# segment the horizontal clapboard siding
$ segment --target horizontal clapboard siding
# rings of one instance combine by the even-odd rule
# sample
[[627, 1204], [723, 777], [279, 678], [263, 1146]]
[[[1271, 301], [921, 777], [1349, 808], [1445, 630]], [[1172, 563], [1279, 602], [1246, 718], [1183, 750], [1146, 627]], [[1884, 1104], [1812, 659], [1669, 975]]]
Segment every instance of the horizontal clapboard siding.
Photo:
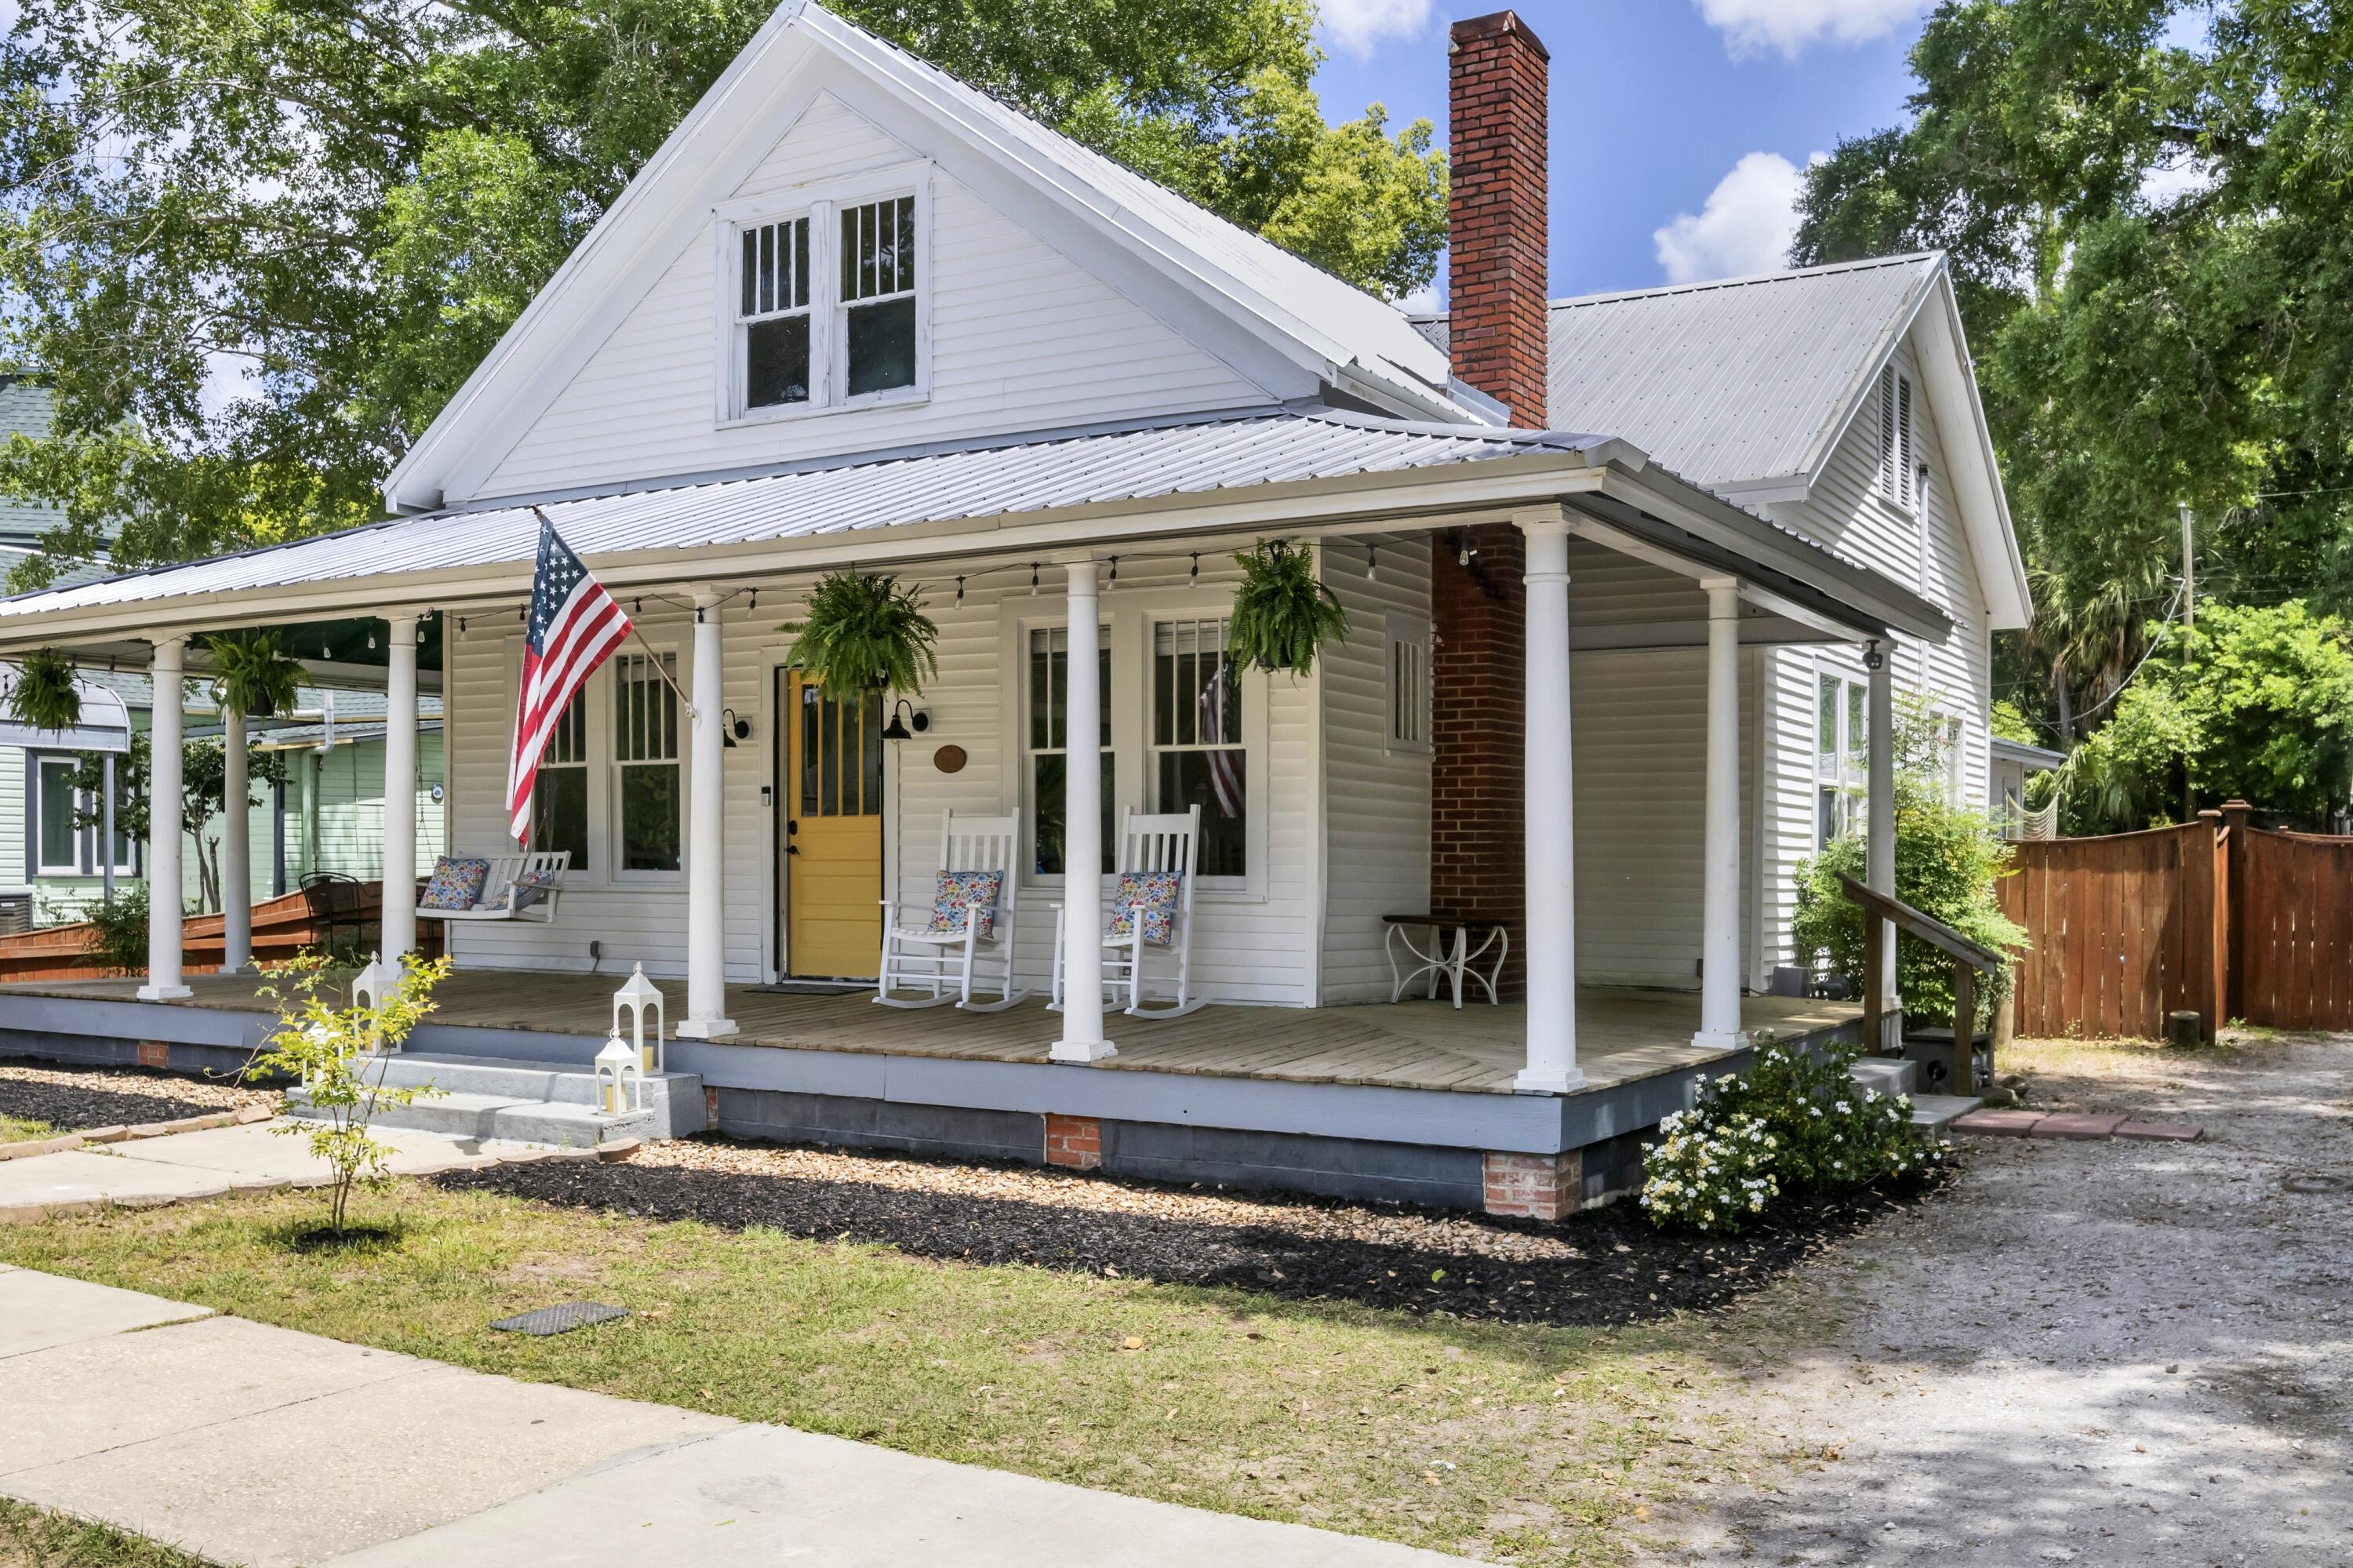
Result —
[[[675, 260], [543, 414], [524, 431], [477, 493], [497, 495], [702, 471], [966, 436], [1052, 429], [1134, 416], [1262, 404], [1266, 395], [948, 177], [934, 171], [932, 233], [920, 241], [931, 292], [932, 393], [921, 405], [849, 411], [725, 429], [714, 420], [715, 243], [711, 228], [693, 230]], [[907, 163], [911, 150], [830, 97], [821, 98], [740, 188], [743, 196], [774, 192], [789, 206], [788, 187]]]

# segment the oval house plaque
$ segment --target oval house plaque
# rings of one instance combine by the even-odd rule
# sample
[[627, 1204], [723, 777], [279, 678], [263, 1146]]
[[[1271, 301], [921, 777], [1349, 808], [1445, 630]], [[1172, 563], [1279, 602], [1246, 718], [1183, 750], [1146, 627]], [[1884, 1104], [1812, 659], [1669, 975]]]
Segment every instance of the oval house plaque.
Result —
[[953, 744], [941, 747], [935, 751], [934, 759], [936, 768], [943, 774], [955, 774], [963, 769], [967, 760], [966, 753], [961, 747]]

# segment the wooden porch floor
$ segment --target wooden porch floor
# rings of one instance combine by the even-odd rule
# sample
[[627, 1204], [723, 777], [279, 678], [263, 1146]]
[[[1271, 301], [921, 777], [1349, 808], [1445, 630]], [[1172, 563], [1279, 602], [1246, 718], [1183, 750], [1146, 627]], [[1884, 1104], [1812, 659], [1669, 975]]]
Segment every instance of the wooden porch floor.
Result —
[[[1119, 1053], [1099, 1068], [1507, 1095], [1524, 1059], [1523, 1007], [1409, 1001], [1304, 1010], [1213, 1006], [1180, 1019], [1154, 1021], [1111, 1013], [1105, 1026]], [[1060, 1022], [1038, 998], [999, 1013], [885, 1009], [866, 995], [811, 996], [730, 986], [727, 1009], [742, 1031], [729, 1045], [1043, 1064]], [[1698, 1065], [1727, 1054], [1692, 1044], [1699, 1007], [1697, 993], [1583, 986], [1577, 994], [1579, 1055], [1590, 1090]], [[611, 995], [622, 977], [524, 971], [459, 970], [442, 985], [433, 1022], [602, 1038], [611, 1017]], [[1751, 996], [1743, 1001], [1743, 1026], [1788, 1038], [1841, 1026], [1860, 1016], [1856, 1003]], [[254, 977], [189, 976], [194, 997], [170, 1005], [260, 1012]], [[0, 985], [0, 994], [132, 1001], [139, 982], [125, 979]], [[683, 984], [661, 982], [670, 1005], [683, 1008]]]

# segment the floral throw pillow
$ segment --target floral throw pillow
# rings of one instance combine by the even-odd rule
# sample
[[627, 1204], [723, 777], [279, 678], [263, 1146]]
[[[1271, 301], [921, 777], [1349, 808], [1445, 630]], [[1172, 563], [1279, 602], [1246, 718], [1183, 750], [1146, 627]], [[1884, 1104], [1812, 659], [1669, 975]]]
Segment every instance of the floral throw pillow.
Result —
[[963, 935], [969, 906], [982, 906], [977, 934], [981, 938], [992, 936], [995, 916], [1003, 885], [1002, 871], [938, 872], [934, 903], [927, 929], [934, 934]]
[[1172, 943], [1175, 915], [1184, 874], [1179, 872], [1123, 874], [1112, 896], [1111, 919], [1105, 935], [1114, 940], [1131, 939], [1134, 929], [1134, 921], [1140, 906], [1143, 922], [1143, 939], [1146, 944], [1166, 947]]
[[487, 858], [439, 856], [437, 860], [419, 907], [459, 912], [472, 908], [479, 899], [491, 866]]
[[556, 874], [550, 870], [533, 870], [516, 876], [511, 885], [512, 889], [512, 908], [518, 911], [546, 902], [549, 894], [557, 885]]

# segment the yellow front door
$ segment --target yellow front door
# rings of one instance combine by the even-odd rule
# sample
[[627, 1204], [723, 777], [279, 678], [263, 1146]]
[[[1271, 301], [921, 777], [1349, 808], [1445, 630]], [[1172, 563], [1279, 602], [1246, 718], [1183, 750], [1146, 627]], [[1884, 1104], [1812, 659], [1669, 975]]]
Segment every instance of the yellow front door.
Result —
[[844, 704], [822, 699], [815, 683], [790, 670], [779, 673], [786, 751], [783, 808], [786, 904], [786, 972], [807, 978], [870, 977], [878, 972], [881, 930], [883, 720], [879, 695]]

